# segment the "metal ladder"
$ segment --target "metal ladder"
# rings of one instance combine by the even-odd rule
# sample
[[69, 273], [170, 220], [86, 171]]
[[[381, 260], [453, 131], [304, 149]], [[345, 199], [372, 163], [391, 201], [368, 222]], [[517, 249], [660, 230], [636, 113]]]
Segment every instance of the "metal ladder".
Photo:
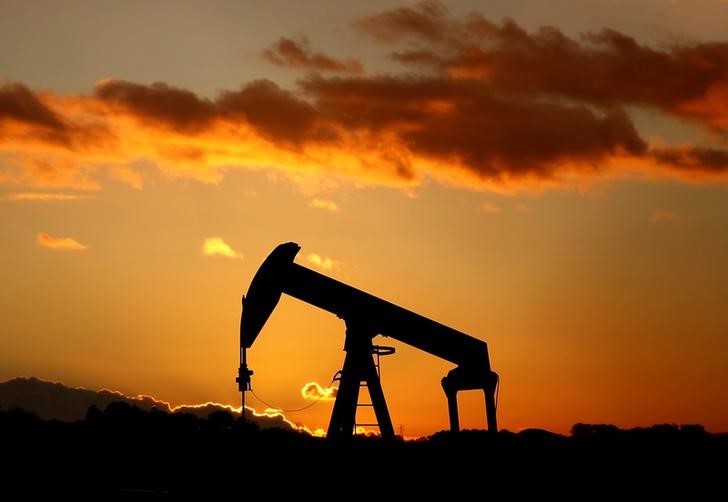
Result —
[[[390, 346], [372, 345], [372, 355], [375, 356], [375, 364], [377, 375], [381, 381], [381, 368], [380, 357], [395, 354], [395, 348]], [[357, 431], [358, 427], [374, 427], [379, 428], [379, 423], [355, 423], [353, 429], [353, 435], [357, 435]], [[364, 403], [359, 403], [357, 398], [357, 409], [360, 407], [366, 407], [371, 408], [374, 406], [372, 402]], [[360, 389], [363, 387], [367, 387], [367, 393], [369, 393], [368, 388], [368, 384], [364, 379], [359, 382]]]

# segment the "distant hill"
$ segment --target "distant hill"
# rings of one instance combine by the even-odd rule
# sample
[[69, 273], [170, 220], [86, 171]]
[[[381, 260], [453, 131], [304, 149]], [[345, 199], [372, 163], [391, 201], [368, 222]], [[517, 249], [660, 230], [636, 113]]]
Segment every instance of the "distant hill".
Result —
[[[33, 377], [19, 377], [0, 383], [0, 408], [7, 410], [18, 408], [34, 413], [44, 420], [57, 420], [68, 422], [83, 420], [92, 405], [103, 411], [113, 402], [123, 402], [146, 411], [158, 410], [170, 413], [188, 413], [204, 418], [217, 411], [223, 410], [236, 413], [229, 407], [215, 403], [207, 403], [199, 405], [182, 406], [173, 408], [169, 403], [157, 400], [149, 396], [130, 397], [116, 391], [104, 390], [100, 391], [68, 387], [60, 383], [43, 381]], [[248, 413], [245, 417], [262, 428], [271, 428], [292, 429], [295, 427], [281, 415], [259, 416]]]

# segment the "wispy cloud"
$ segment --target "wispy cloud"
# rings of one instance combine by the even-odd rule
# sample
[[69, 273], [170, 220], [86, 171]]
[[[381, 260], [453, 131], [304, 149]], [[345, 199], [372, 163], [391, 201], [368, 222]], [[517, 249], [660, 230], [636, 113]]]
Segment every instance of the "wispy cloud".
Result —
[[667, 222], [671, 222], [675, 223], [681, 221], [682, 218], [676, 213], [672, 211], [660, 209], [657, 209], [650, 214], [649, 221], [652, 223]]
[[483, 212], [492, 213], [497, 213], [501, 211], [501, 208], [493, 203], [486, 201], [481, 204], [481, 209]]
[[335, 202], [331, 200], [318, 198], [313, 198], [309, 203], [309, 207], [321, 209], [333, 212], [339, 211], [339, 207]]
[[301, 394], [305, 399], [314, 400], [334, 400], [336, 397], [338, 389], [337, 387], [324, 387], [316, 382], [309, 382], [305, 384], [301, 390]]
[[307, 255], [307, 261], [312, 264], [322, 269], [327, 270], [332, 270], [338, 266], [338, 262], [329, 257], [325, 257], [314, 253], [310, 253], [312, 254]]
[[53, 237], [46, 233], [40, 233], [36, 234], [36, 241], [38, 245], [44, 247], [55, 250], [78, 251], [86, 250], [88, 247], [85, 245], [80, 243], [74, 239], [67, 237]]
[[208, 256], [220, 256], [237, 259], [242, 259], [243, 255], [235, 251], [219, 237], [214, 237], [205, 239], [202, 250], [203, 255]]
[[87, 196], [75, 194], [61, 193], [37, 192], [17, 192], [13, 193], [8, 193], [5, 197], [6, 200], [13, 201], [64, 201], [84, 199], [88, 197]]
[[356, 59], [339, 60], [320, 52], [313, 52], [306, 36], [300, 36], [295, 39], [283, 37], [262, 53], [263, 57], [276, 65], [301, 69], [359, 75], [363, 73], [363, 67], [360, 61]]
[[120, 182], [128, 185], [136, 189], [142, 189], [144, 183], [141, 174], [128, 166], [121, 165], [119, 166], [114, 166], [109, 169], [109, 173], [112, 178]]

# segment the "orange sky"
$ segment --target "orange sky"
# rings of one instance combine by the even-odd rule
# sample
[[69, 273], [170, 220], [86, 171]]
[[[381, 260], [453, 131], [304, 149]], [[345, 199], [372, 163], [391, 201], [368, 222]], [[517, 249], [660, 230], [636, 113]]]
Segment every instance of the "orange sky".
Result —
[[[524, 0], [488, 3], [373, 3], [367, 7], [342, 6], [334, 2], [276, 2], [268, 8], [223, 1], [213, 9], [196, 2], [102, 8], [98, 5], [8, 2], [0, 26], [10, 41], [0, 49], [0, 252], [0, 379], [27, 374], [69, 384], [149, 394], [176, 404], [212, 401], [235, 404], [239, 300], [260, 263], [277, 244], [293, 240], [303, 246], [296, 261], [489, 342], [493, 367], [503, 377], [498, 420], [504, 428], [541, 427], [563, 432], [576, 422], [611, 422], [625, 427], [663, 422], [700, 422], [712, 430], [728, 430], [728, 369], [728, 197], [728, 43], [719, 34], [728, 4], [717, 0], [608, 2], [585, 1], [565, 11]], [[335, 317], [291, 299], [283, 300], [249, 354], [257, 394], [286, 409], [306, 404], [299, 390], [310, 380], [326, 385], [341, 365], [344, 324]], [[384, 361], [383, 382], [395, 428], [413, 437], [446, 427], [446, 405], [438, 382], [450, 365], [394, 342], [399, 352]], [[481, 395], [463, 393], [460, 401], [463, 427], [483, 426]], [[330, 400], [288, 418], [314, 429], [327, 426]]]

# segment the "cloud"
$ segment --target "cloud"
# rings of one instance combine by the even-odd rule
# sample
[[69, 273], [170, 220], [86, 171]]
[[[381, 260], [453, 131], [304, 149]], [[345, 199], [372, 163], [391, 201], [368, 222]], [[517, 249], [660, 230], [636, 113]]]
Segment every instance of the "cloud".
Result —
[[501, 211], [500, 207], [490, 202], [486, 201], [481, 204], [481, 210], [488, 213], [497, 213]]
[[712, 173], [720, 174], [728, 171], [728, 151], [711, 148], [698, 148], [687, 145], [687, 146], [672, 148], [658, 148], [653, 150], [652, 154], [658, 163], [668, 166], [672, 169], [686, 174], [693, 173], [697, 175]]
[[[306, 72], [290, 90], [268, 80], [255, 80], [208, 98], [164, 82], [147, 84], [107, 78], [97, 84], [94, 93], [63, 96], [11, 82], [0, 87], [0, 184], [50, 188], [99, 189], [102, 180], [115, 179], [141, 188], [143, 179], [128, 166], [143, 160], [157, 165], [165, 175], [218, 183], [230, 169], [269, 169], [295, 179], [318, 177], [364, 185], [393, 186], [410, 193], [426, 179], [477, 190], [509, 191], [567, 187], [633, 175], [705, 182], [728, 180], [728, 42], [671, 42], [654, 48], [611, 29], [572, 37], [548, 26], [529, 32], [510, 19], [497, 24], [476, 13], [457, 18], [441, 4], [432, 1], [381, 11], [354, 23], [359, 30], [392, 50], [393, 72], [372, 74], [340, 70], [348, 64], [312, 50], [305, 38], [282, 38], [266, 51], [267, 58]], [[635, 106], [698, 124], [710, 133], [701, 145], [648, 142], [629, 115]]]
[[307, 102], [297, 97], [291, 92], [283, 89], [269, 80], [257, 80], [245, 85], [239, 91], [223, 91], [217, 99], [218, 112], [228, 120], [245, 120], [260, 134], [270, 140], [283, 142], [293, 145], [300, 145], [306, 141], [326, 141], [334, 138], [335, 134], [326, 130], [320, 122], [317, 111]]
[[65, 237], [59, 238], [53, 237], [46, 233], [40, 233], [36, 234], [36, 243], [40, 246], [55, 250], [78, 251], [86, 250], [88, 247], [71, 238]]
[[363, 67], [360, 61], [356, 59], [349, 59], [345, 61], [338, 60], [319, 52], [313, 52], [306, 37], [302, 36], [295, 40], [287, 37], [282, 37], [268, 49], [264, 50], [262, 54], [265, 59], [277, 65], [301, 69], [359, 75], [363, 73]]
[[141, 174], [128, 166], [118, 165], [109, 168], [109, 173], [112, 178], [116, 180], [132, 187], [132, 188], [139, 189], [143, 188], [143, 178]]
[[190, 91], [173, 87], [161, 82], [145, 85], [110, 79], [105, 79], [96, 84], [95, 95], [113, 111], [125, 112], [134, 117], [143, 119], [171, 129], [192, 133], [204, 130], [214, 120], [216, 113], [214, 104], [206, 99], [200, 98]]
[[646, 105], [720, 129], [728, 128], [728, 42], [692, 42], [681, 40], [672, 41], [658, 49], [639, 43], [632, 37], [611, 29], [584, 33], [577, 37], [569, 37], [555, 27], [545, 26], [530, 34], [510, 18], [496, 24], [476, 12], [460, 20], [449, 15], [446, 8], [438, 2], [423, 2], [418, 4], [385, 11], [362, 19], [356, 24], [361, 30], [377, 39], [392, 42], [408, 40], [410, 45], [407, 50], [393, 53], [392, 58], [397, 62], [427, 67], [453, 78], [486, 82], [500, 91], [517, 92], [526, 95], [559, 96], [601, 106]]
[[314, 253], [307, 255], [307, 261], [312, 264], [319, 268], [326, 270], [331, 270], [337, 267], [338, 263], [332, 259], [328, 257], [324, 257]]
[[223, 256], [229, 258], [243, 259], [243, 255], [235, 251], [219, 237], [214, 237], [205, 239], [202, 250], [203, 255], [208, 256]]
[[445, 24], [447, 17], [447, 10], [440, 2], [426, 0], [418, 3], [414, 6], [405, 6], [381, 12], [358, 20], [354, 24], [358, 29], [375, 37], [385, 42], [395, 42], [412, 35], [431, 41], [442, 41], [447, 31]]
[[72, 151], [60, 153], [38, 150], [36, 145], [29, 145], [27, 150], [18, 151], [16, 146], [12, 146], [10, 152], [3, 155], [3, 139], [0, 126], [0, 184], [7, 185], [18, 185], [44, 189], [48, 188], [53, 189], [99, 190], [101, 185], [97, 178], [97, 171], [96, 166], [80, 165]]
[[78, 151], [83, 149], [85, 143], [92, 142], [98, 145], [107, 145], [110, 139], [109, 132], [102, 123], [91, 119], [79, 119], [74, 117], [75, 111], [70, 101], [65, 101], [66, 109], [58, 109], [53, 103], [55, 96], [48, 92], [41, 93], [30, 89], [23, 84], [15, 82], [6, 82], [0, 86], [0, 151], [11, 145], [21, 145], [25, 146], [40, 145], [57, 149]]
[[482, 182], [504, 185], [512, 181], [534, 179], [553, 179], [572, 169], [590, 174], [596, 172], [600, 163], [613, 156], [643, 156], [647, 147], [624, 112], [615, 109], [599, 115], [584, 106], [519, 100], [496, 95], [481, 86], [442, 79], [424, 79], [377, 77], [363, 81], [359, 79], [324, 79], [315, 77], [301, 82], [305, 89], [317, 98], [319, 106], [327, 111], [349, 130], [386, 131], [389, 136], [397, 139], [396, 144], [408, 150], [399, 159], [401, 177], [416, 176], [412, 161], [416, 159], [438, 178], [476, 186]]
[[316, 382], [310, 382], [305, 384], [301, 390], [301, 394], [305, 399], [314, 400], [334, 400], [336, 397], [338, 389], [337, 387], [323, 387]]
[[335, 202], [331, 200], [318, 198], [313, 198], [309, 203], [309, 207], [321, 209], [333, 212], [339, 211], [339, 207]]
[[88, 197], [76, 194], [60, 193], [38, 192], [17, 192], [15, 193], [8, 193], [5, 197], [6, 200], [13, 201], [64, 201], [84, 199]]
[[648, 220], [652, 223], [667, 222], [671, 222], [675, 223], [681, 221], [681, 217], [676, 213], [672, 211], [660, 209], [656, 209], [658, 210], [653, 211]]
[[18, 124], [27, 124], [35, 127], [38, 132], [44, 131], [47, 139], [55, 141], [60, 140], [67, 129], [67, 125], [62, 118], [41, 100], [37, 94], [21, 83], [4, 83], [0, 88], [0, 122], [14, 122]]

